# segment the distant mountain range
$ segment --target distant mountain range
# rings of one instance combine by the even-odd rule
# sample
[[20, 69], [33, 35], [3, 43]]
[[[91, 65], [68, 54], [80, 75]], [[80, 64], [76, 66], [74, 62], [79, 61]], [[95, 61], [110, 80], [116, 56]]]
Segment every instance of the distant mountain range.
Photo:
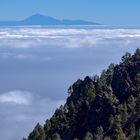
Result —
[[33, 25], [45, 25], [43, 26], [48, 25], [99, 25], [99, 24], [94, 22], [81, 20], [66, 20], [68, 19], [59, 20], [49, 16], [45, 16], [40, 14], [36, 14], [34, 15], [33, 15], [23, 20], [17, 21], [0, 21], [0, 26], [19, 26], [30, 25], [28, 26]]

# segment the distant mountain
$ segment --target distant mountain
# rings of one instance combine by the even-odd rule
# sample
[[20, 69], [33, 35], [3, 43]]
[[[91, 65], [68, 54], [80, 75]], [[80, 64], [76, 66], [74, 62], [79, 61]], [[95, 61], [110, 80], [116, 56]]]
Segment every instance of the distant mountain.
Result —
[[31, 25], [99, 25], [99, 24], [94, 22], [81, 20], [66, 20], [68, 19], [59, 20], [49, 16], [45, 16], [40, 14], [36, 14], [34, 15], [33, 15], [29, 17], [24, 20], [18, 21], [0, 21], [0, 26], [16, 26]]
[[56, 110], [52, 117], [46, 121], [43, 127], [38, 123], [31, 133], [29, 135], [27, 139], [23, 137], [23, 140], [140, 140], [140, 49], [137, 49], [133, 56], [127, 52], [122, 58], [122, 62], [118, 65], [111, 64], [108, 69], [103, 71], [100, 77], [99, 76], [89, 77], [88, 76], [83, 80], [78, 80], [69, 88], [68, 93], [69, 95], [65, 104]]

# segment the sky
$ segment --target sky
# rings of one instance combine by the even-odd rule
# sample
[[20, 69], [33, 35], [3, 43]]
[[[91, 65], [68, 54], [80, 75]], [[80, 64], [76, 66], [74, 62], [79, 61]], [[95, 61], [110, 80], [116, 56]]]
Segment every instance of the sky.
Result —
[[60, 19], [65, 19], [63, 18], [70, 19], [80, 19], [89, 20], [100, 23], [100, 24], [117, 25], [140, 25], [140, 20], [139, 16], [140, 10], [140, 0], [0, 0], [0, 20], [18, 20], [23, 19], [31, 15], [38, 13], [45, 15], [51, 16]]

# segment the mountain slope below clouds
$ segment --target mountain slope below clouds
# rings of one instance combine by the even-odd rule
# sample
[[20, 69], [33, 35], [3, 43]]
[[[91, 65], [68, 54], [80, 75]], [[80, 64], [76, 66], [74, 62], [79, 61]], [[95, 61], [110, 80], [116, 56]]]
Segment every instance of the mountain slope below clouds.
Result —
[[65, 105], [56, 110], [53, 116], [49, 120], [47, 119], [44, 126], [37, 124], [33, 131], [29, 134], [28, 138], [23, 140], [140, 140], [140, 49], [137, 49], [134, 55], [127, 53], [122, 57], [122, 62], [118, 65], [111, 64], [108, 69], [103, 71], [100, 77], [96, 75], [92, 78], [87, 76], [84, 80], [78, 80], [69, 88], [68, 92], [69, 96], [66, 101]]
[[99, 25], [98, 23], [90, 22], [91, 21], [77, 20], [60, 20], [47, 16], [45, 16], [40, 14], [37, 14], [33, 15], [29, 17], [24, 20], [18, 21], [0, 21], [0, 26], [17, 26], [32, 25]]

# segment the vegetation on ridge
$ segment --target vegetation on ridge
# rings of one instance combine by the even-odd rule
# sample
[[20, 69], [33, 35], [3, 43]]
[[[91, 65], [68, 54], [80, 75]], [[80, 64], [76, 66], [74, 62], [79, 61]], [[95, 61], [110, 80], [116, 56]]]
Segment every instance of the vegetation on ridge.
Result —
[[44, 126], [37, 124], [33, 131], [29, 134], [28, 138], [23, 140], [140, 140], [140, 49], [137, 49], [133, 56], [127, 52], [122, 58], [122, 62], [118, 65], [111, 64], [108, 69], [103, 71], [100, 77], [96, 75], [92, 78], [87, 76], [84, 80], [78, 80], [68, 89], [69, 96], [64, 106], [60, 106], [60, 108], [56, 110], [53, 116], [49, 119], [47, 119]]

